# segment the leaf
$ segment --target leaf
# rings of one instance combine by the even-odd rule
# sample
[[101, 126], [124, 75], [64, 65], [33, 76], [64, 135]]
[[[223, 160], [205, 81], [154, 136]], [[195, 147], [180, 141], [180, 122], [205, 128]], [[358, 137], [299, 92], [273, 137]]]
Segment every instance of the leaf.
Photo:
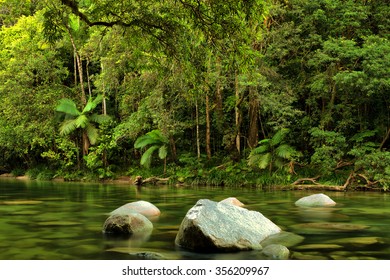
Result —
[[275, 149], [275, 154], [279, 157], [285, 159], [290, 159], [296, 152], [296, 150], [291, 146], [287, 144], [283, 144], [279, 146]]
[[163, 143], [168, 143], [168, 139], [164, 136], [160, 130], [153, 130], [147, 133], [147, 135], [148, 135], [152, 138]]
[[86, 133], [88, 137], [89, 141], [92, 144], [90, 145], [95, 145], [97, 141], [98, 137], [98, 129], [93, 125], [89, 123], [86, 127]]
[[103, 98], [103, 96], [102, 95], [98, 95], [94, 100], [91, 98], [90, 97], [87, 103], [82, 112], [82, 114], [88, 113], [89, 112], [93, 110], [102, 102]]
[[150, 168], [152, 155], [155, 150], [159, 149], [159, 147], [157, 146], [151, 146], [150, 148], [146, 150], [144, 154], [142, 155], [140, 163], [147, 168]]
[[77, 127], [77, 125], [74, 119], [70, 119], [72, 120], [67, 120], [63, 122], [62, 123], [60, 127], [60, 135], [67, 135], [74, 131]]
[[168, 146], [164, 145], [160, 147], [159, 150], [159, 158], [161, 159], [165, 159], [168, 153], [167, 147]]
[[146, 147], [148, 145], [153, 145], [157, 144], [156, 140], [152, 138], [148, 135], [147, 134], [142, 136], [138, 137], [134, 144], [134, 148], [138, 149]]
[[112, 118], [112, 117], [108, 115], [96, 114], [91, 114], [93, 115], [89, 116], [89, 120], [92, 122], [99, 123], [97, 124], [102, 124], [107, 122], [111, 120]]
[[68, 115], [74, 116], [78, 116], [81, 114], [77, 108], [75, 103], [71, 100], [66, 98], [64, 98], [60, 100], [58, 106], [56, 107], [56, 111], [61, 112]]
[[276, 146], [280, 144], [284, 139], [286, 135], [290, 132], [290, 130], [285, 128], [283, 128], [277, 132], [271, 139], [270, 144], [272, 146]]
[[85, 128], [89, 123], [88, 117], [86, 115], [82, 114], [76, 118], [75, 121], [77, 127]]
[[257, 160], [257, 166], [261, 169], [266, 169], [269, 165], [271, 162], [272, 157], [271, 153], [266, 153], [266, 154], [259, 156]]

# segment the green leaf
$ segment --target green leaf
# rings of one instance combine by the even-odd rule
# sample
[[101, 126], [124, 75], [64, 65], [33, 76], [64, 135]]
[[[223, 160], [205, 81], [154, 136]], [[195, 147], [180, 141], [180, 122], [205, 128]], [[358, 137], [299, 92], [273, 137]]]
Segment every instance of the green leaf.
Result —
[[98, 95], [94, 100], [91, 98], [90, 97], [85, 107], [82, 112], [83, 114], [86, 113], [87, 113], [93, 110], [102, 102], [103, 98], [103, 96], [102, 95]]
[[93, 122], [100, 124], [106, 123], [107, 122], [111, 120], [112, 118], [112, 117], [108, 115], [96, 114], [97, 113], [90, 115], [89, 118], [90, 121]]
[[77, 127], [85, 128], [89, 123], [88, 117], [86, 115], [82, 114], [76, 118], [75, 121]]
[[261, 169], [266, 169], [269, 165], [271, 162], [272, 157], [271, 153], [265, 153], [267, 154], [259, 155], [259, 156], [257, 160], [257, 166]]
[[154, 145], [159, 143], [154, 139], [150, 137], [150, 136], [146, 134], [146, 135], [141, 136], [138, 138], [137, 139], [134, 144], [134, 148], [138, 149], [146, 147], [148, 145]]
[[56, 111], [73, 116], [78, 116], [81, 114], [79, 110], [77, 109], [76, 104], [72, 100], [65, 98], [64, 98], [60, 100], [58, 106], [56, 107]]
[[168, 152], [167, 147], [168, 146], [164, 145], [160, 147], [159, 150], [159, 158], [161, 159], [165, 159], [167, 155]]
[[151, 147], [147, 149], [143, 155], [142, 155], [140, 163], [147, 168], [150, 168], [151, 163], [152, 155], [155, 150], [159, 149], [159, 147], [157, 146], [151, 146]]
[[96, 127], [89, 123], [86, 127], [86, 133], [88, 137], [89, 141], [92, 144], [90, 145], [95, 145], [97, 141], [98, 137], [98, 129]]
[[283, 144], [279, 146], [275, 149], [275, 154], [279, 157], [285, 159], [289, 159], [293, 156], [296, 151], [293, 147], [287, 144]]
[[74, 119], [63, 121], [60, 127], [60, 135], [67, 135], [73, 132], [77, 127], [76, 121]]
[[270, 144], [272, 146], [276, 146], [280, 144], [284, 139], [287, 134], [289, 133], [289, 129], [283, 128], [277, 132], [271, 139]]

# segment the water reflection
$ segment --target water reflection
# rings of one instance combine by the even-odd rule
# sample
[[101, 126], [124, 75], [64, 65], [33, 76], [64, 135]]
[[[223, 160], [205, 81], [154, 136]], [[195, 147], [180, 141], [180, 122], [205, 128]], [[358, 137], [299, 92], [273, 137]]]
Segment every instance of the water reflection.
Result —
[[[199, 199], [206, 198], [217, 201], [230, 197], [235, 197], [245, 204], [247, 209], [261, 212], [284, 230], [297, 234], [302, 237], [300, 242], [289, 245], [292, 259], [390, 259], [390, 242], [388, 232], [390, 232], [390, 201], [388, 193], [340, 193], [334, 192], [326, 193], [338, 204], [334, 207], [304, 209], [293, 205], [296, 200], [311, 193], [306, 191], [282, 192], [240, 188], [224, 189], [213, 187], [202, 187], [186, 188], [146, 186], [140, 189], [135, 186], [75, 183], [13, 181], [8, 179], [0, 179], [0, 259], [154, 259], [260, 259], [264, 257], [256, 251], [227, 254], [198, 254], [179, 249], [175, 246], [174, 241], [179, 226], [185, 214]], [[153, 231], [146, 239], [116, 238], [105, 236], [102, 232], [102, 226], [109, 213], [120, 206], [135, 200], [146, 200], [157, 206], [162, 212], [158, 220], [153, 221]]]

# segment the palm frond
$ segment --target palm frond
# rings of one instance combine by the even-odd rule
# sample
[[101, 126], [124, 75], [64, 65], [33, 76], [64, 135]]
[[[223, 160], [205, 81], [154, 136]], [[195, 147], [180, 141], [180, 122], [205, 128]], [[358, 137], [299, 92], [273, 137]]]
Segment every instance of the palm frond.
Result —
[[80, 115], [75, 119], [75, 124], [76, 122], [77, 127], [85, 128], [89, 123], [88, 117], [86, 115], [82, 114]]
[[146, 150], [142, 156], [141, 159], [140, 163], [147, 168], [149, 168], [151, 164], [151, 161], [153, 152], [159, 148], [159, 146], [152, 146]]
[[60, 112], [68, 115], [75, 116], [75, 117], [80, 115], [81, 114], [73, 100], [66, 98], [64, 98], [60, 100], [55, 110], [58, 112]]
[[290, 159], [296, 152], [295, 148], [287, 144], [283, 144], [279, 146], [275, 149], [275, 154], [279, 157], [285, 159]]
[[153, 130], [147, 133], [147, 135], [148, 135], [152, 138], [161, 142], [162, 143], [168, 143], [168, 138], [164, 136], [160, 130]]
[[165, 159], [168, 153], [168, 150], [166, 145], [164, 145], [160, 147], [159, 150], [159, 158], [161, 159]]
[[60, 128], [60, 135], [67, 135], [73, 132], [77, 127], [76, 121], [74, 119], [70, 119], [62, 122]]
[[159, 143], [154, 139], [150, 137], [150, 136], [146, 134], [146, 135], [141, 136], [138, 138], [136, 140], [134, 144], [134, 148], [138, 149], [146, 147], [148, 145], [154, 145]]
[[265, 153], [267, 154], [259, 155], [259, 157], [257, 159], [257, 166], [261, 169], [266, 169], [269, 165], [271, 163], [272, 157], [271, 153]]
[[271, 138], [270, 143], [271, 146], [275, 146], [279, 145], [283, 141], [285, 137], [290, 131], [290, 130], [286, 128], [282, 128]]
[[102, 124], [107, 122], [111, 120], [112, 118], [112, 117], [107, 115], [97, 114], [96, 113], [89, 116], [89, 120], [92, 122], [99, 123], [97, 124]]
[[88, 102], [87, 103], [82, 112], [84, 114], [89, 112], [93, 110], [102, 102], [103, 98], [103, 96], [102, 95], [98, 95], [95, 99], [89, 98]]
[[252, 155], [261, 154], [269, 151], [270, 149], [269, 145], [268, 144], [265, 144], [261, 145], [257, 147], [252, 150], [251, 149], [250, 155]]
[[88, 137], [89, 141], [91, 145], [95, 145], [97, 141], [98, 137], [98, 130], [95, 126], [90, 123], [86, 126], [86, 133]]

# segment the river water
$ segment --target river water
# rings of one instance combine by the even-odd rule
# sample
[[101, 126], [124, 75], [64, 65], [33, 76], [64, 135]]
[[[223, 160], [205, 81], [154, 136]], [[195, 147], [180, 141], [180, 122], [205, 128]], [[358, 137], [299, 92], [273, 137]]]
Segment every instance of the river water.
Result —
[[[304, 196], [319, 192], [297, 191], [278, 191], [247, 188], [193, 187], [146, 186], [141, 189], [127, 185], [24, 181], [0, 178], [0, 259], [17, 260], [61, 260], [136, 259], [143, 255], [138, 253], [150, 252], [169, 259], [255, 259], [260, 256], [255, 252], [244, 252], [228, 254], [197, 254], [178, 249], [173, 242], [181, 222], [186, 213], [199, 199], [206, 198], [216, 201], [229, 197], [235, 197], [245, 204], [246, 209], [260, 212], [286, 231], [300, 235], [304, 241], [289, 246], [291, 259], [323, 259], [330, 260], [365, 259], [390, 259], [390, 194], [373, 192], [323, 192], [337, 202], [336, 207], [305, 209], [296, 207], [294, 202]], [[116, 238], [109, 238], [102, 234], [102, 226], [109, 213], [123, 204], [139, 200], [146, 200], [157, 206], [161, 211], [161, 216], [153, 222], [154, 228], [150, 238], [145, 241]]]

